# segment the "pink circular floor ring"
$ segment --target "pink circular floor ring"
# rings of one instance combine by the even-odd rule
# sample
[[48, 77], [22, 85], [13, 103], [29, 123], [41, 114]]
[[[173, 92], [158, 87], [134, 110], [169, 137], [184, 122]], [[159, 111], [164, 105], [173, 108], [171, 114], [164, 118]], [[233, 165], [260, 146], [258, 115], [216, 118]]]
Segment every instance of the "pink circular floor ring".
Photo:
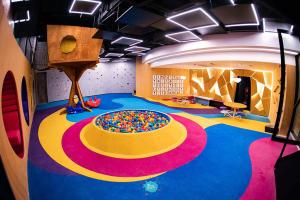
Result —
[[135, 159], [123, 159], [110, 157], [95, 153], [83, 145], [80, 139], [80, 133], [84, 126], [91, 122], [93, 118], [89, 118], [81, 121], [70, 127], [64, 134], [62, 141], [62, 146], [66, 154], [72, 161], [85, 168], [95, 172], [112, 176], [125, 177], [135, 177], [144, 176], [162, 173], [184, 165], [196, 158], [203, 150], [206, 144], [207, 137], [204, 129], [196, 123], [186, 118], [174, 114], [170, 114], [174, 119], [185, 126], [187, 130], [187, 138], [181, 145], [174, 149], [159, 155], [156, 155], [151, 157]]

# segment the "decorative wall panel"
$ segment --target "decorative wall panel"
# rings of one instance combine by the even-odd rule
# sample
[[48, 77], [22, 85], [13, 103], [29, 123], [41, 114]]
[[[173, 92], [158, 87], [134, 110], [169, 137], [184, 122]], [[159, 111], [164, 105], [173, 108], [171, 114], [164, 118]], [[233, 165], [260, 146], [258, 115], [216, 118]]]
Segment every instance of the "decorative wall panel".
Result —
[[256, 71], [240, 69], [231, 70], [227, 69], [207, 68], [202, 68], [204, 69], [191, 70], [190, 80], [191, 84], [191, 94], [198, 96], [203, 96], [213, 98], [213, 99], [225, 102], [230, 102], [234, 101], [236, 88], [237, 83], [233, 80], [239, 76], [246, 77], [250, 77], [251, 83], [251, 106], [250, 111], [251, 113], [265, 116], [269, 116], [270, 104], [272, 95], [273, 81], [274, 80], [272, 71]]

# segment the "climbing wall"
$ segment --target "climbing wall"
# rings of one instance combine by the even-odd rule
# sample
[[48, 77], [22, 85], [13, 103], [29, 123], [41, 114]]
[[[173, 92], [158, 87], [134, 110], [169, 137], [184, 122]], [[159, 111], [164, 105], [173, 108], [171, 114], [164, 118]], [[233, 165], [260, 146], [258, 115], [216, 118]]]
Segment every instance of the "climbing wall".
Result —
[[[96, 95], [106, 93], [132, 93], [135, 89], [135, 79], [136, 73], [135, 62], [126, 62], [122, 63], [102, 63], [98, 64], [94, 70], [91, 69], [86, 71], [81, 78], [79, 82], [84, 96]], [[69, 93], [71, 85], [71, 82], [64, 73], [57, 70], [49, 70], [47, 73], [47, 80], [48, 100], [49, 102], [66, 99], [68, 98]]]

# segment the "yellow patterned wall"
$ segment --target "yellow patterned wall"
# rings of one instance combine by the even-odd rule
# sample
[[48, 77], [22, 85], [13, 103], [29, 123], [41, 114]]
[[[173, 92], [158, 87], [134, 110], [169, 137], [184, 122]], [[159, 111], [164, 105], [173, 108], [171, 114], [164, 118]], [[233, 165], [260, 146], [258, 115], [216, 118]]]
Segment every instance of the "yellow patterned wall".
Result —
[[254, 114], [265, 116], [269, 116], [271, 97], [272, 97], [273, 77], [273, 73], [269, 71], [256, 71], [240, 69], [228, 70], [230, 69], [206, 68], [202, 68], [204, 69], [190, 70], [190, 78], [191, 94], [198, 96], [203, 96], [208, 97], [225, 102], [227, 101], [231, 102], [234, 101], [236, 86], [237, 82], [236, 84], [233, 79], [239, 76], [250, 77], [251, 83], [251, 105], [250, 112]]

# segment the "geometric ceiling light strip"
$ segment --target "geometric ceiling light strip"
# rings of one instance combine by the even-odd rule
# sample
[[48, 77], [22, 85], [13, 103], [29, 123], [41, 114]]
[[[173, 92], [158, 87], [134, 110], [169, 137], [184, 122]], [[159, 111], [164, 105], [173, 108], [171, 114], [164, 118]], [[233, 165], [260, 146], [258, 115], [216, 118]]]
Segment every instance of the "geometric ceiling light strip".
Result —
[[234, 1], [235, 0], [230, 0], [230, 2], [232, 5], [236, 5]]
[[138, 46], [133, 46], [123, 49], [126, 51], [139, 52], [146, 51], [150, 50], [150, 48]]
[[99, 59], [100, 63], [105, 63], [110, 61], [112, 59], [110, 58], [101, 58]]
[[[167, 20], [177, 25], [182, 27], [187, 30], [193, 30], [203, 28], [214, 27], [219, 25], [217, 21], [203, 9], [201, 8], [197, 8], [190, 10], [177, 14], [173, 16], [168, 17]], [[207, 24], [194, 24], [197, 22], [204, 21], [205, 19], [206, 23]], [[201, 18], [200, 19], [200, 20], [197, 19]], [[189, 23], [184, 23], [187, 22]], [[192, 24], [187, 24], [190, 23]]]
[[30, 13], [28, 9], [26, 12], [27, 18], [24, 19], [14, 20], [14, 23], [19, 23], [26, 22], [30, 21]]
[[180, 32], [167, 34], [164, 36], [166, 37], [180, 43], [182, 42], [186, 42], [197, 41], [201, 40], [201, 38], [197, 36], [197, 35], [190, 31], [184, 31]]
[[122, 13], [115, 21], [116, 22], [125, 14], [131, 9], [134, 7], [132, 6], [130, 6], [127, 10]]
[[267, 32], [266, 31], [265, 18], [262, 19], [263, 25], [263, 32]]
[[69, 10], [69, 13], [84, 14], [89, 15], [93, 15], [94, 13], [97, 9], [102, 3], [101, 1], [91, 0], [73, 0], [73, 1]]
[[234, 27], [249, 26], [259, 26], [260, 23], [258, 17], [256, 9], [254, 4], [251, 4], [252, 11], [256, 21], [255, 23], [247, 23], [231, 24], [225, 25], [225, 27]]
[[17, 2], [28, 1], [30, 0], [11, 0], [11, 3]]
[[111, 62], [116, 63], [121, 62], [125, 62], [131, 60], [128, 58], [122, 58], [114, 60]]
[[293, 32], [294, 25], [291, 25], [289, 32], [289, 34], [292, 34]]
[[107, 57], [121, 57], [125, 54], [121, 53], [108, 53], [104, 56]]
[[139, 56], [143, 56], [147, 54], [142, 52], [136, 51], [138, 52], [132, 51], [134, 52], [131, 52], [125, 55], [130, 55]]
[[113, 44], [122, 44], [132, 46], [140, 43], [144, 41], [142, 40], [133, 38], [121, 36], [122, 37], [120, 37], [110, 43]]

